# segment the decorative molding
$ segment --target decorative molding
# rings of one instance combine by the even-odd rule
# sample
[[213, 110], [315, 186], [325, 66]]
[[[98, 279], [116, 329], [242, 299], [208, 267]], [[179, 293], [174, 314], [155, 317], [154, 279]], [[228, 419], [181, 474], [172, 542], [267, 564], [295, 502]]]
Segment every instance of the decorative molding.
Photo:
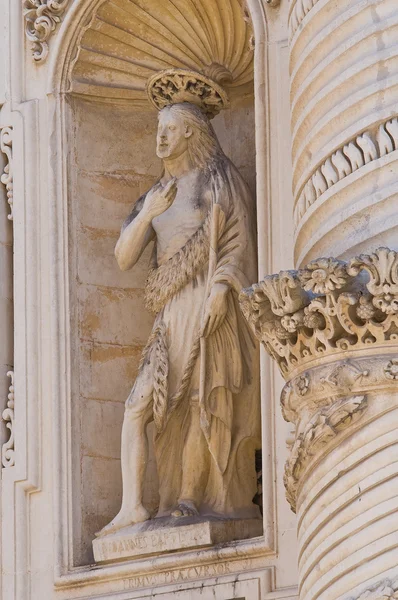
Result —
[[365, 396], [356, 396], [342, 399], [327, 407], [323, 407], [314, 413], [306, 424], [303, 431], [297, 435], [285, 466], [284, 481], [286, 492], [286, 497], [294, 513], [295, 512], [298, 483], [308, 465], [314, 456], [320, 453], [322, 449], [326, 445], [342, 431], [358, 420], [367, 407], [367, 401]]
[[372, 254], [358, 256], [347, 262], [329, 258], [319, 258], [298, 271], [286, 271], [268, 277], [240, 293], [241, 309], [255, 334], [278, 365], [283, 376], [287, 382], [281, 394], [282, 411], [284, 418], [295, 425], [295, 437], [286, 466], [284, 480], [288, 500], [294, 512], [300, 479], [316, 455], [318, 459], [325, 447], [327, 452], [339, 433], [356, 422], [366, 410], [369, 393], [377, 394], [382, 390], [398, 392], [398, 253], [387, 248], [380, 248]]
[[8, 216], [8, 220], [13, 220], [13, 160], [12, 137], [12, 127], [4, 127], [0, 129], [0, 151], [6, 156], [7, 164], [5, 165], [3, 173], [0, 178], [0, 182], [6, 187], [7, 196], [7, 200], [10, 207], [10, 212]]
[[301, 24], [301, 23], [307, 15], [318, 2], [318, 0], [297, 0], [291, 9], [289, 20], [289, 40], [291, 40]]
[[28, 39], [32, 44], [32, 56], [36, 62], [43, 62], [46, 58], [48, 54], [48, 42], [58, 23], [59, 24], [69, 4], [70, 0], [24, 0], [25, 33]]
[[9, 390], [7, 405], [2, 414], [2, 419], [6, 422], [6, 426], [10, 432], [10, 436], [7, 442], [4, 443], [2, 447], [2, 464], [5, 469], [15, 465], [14, 431], [14, 371], [8, 371], [7, 376], [11, 378], [11, 383]]
[[294, 224], [296, 228], [308, 209], [327, 191], [340, 181], [363, 166], [384, 156], [398, 149], [398, 116], [380, 124], [375, 134], [368, 131], [354, 138], [329, 156], [315, 171], [306, 182], [299, 196], [294, 212]]

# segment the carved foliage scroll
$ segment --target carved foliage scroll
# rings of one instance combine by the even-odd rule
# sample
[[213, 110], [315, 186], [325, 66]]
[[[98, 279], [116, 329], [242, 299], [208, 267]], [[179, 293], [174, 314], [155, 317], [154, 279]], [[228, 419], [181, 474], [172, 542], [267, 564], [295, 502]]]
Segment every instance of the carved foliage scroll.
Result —
[[10, 432], [9, 440], [3, 444], [2, 451], [2, 464], [4, 468], [8, 468], [14, 466], [15, 462], [14, 433], [14, 371], [8, 371], [7, 376], [11, 378], [11, 383], [8, 396], [7, 406], [2, 414], [2, 418], [6, 422], [6, 426]]
[[28, 39], [32, 44], [32, 55], [35, 61], [40, 62], [45, 60], [48, 54], [48, 41], [51, 35], [60, 21], [68, 5], [70, 0], [24, 0], [25, 31]]
[[8, 216], [8, 220], [13, 220], [13, 160], [12, 137], [12, 127], [3, 127], [0, 131], [0, 151], [6, 156], [6, 164], [3, 173], [0, 177], [0, 181], [6, 188], [8, 202], [10, 206], [10, 212]]

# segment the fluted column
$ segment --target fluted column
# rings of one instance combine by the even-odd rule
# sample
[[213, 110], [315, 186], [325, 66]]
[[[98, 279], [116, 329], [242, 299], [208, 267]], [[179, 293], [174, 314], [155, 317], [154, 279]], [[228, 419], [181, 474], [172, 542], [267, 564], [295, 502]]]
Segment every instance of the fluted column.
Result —
[[286, 497], [297, 514], [297, 530], [299, 546], [299, 578], [300, 600], [386, 600], [398, 597], [398, 279], [398, 253], [383, 247], [368, 255], [361, 255], [346, 262], [334, 259], [316, 259], [299, 271], [288, 271], [268, 277], [241, 293], [241, 307], [253, 330], [278, 365], [286, 383], [281, 398], [283, 416], [295, 426], [295, 438], [285, 470]]
[[295, 261], [298, 267], [319, 256], [332, 256], [344, 258], [385, 245], [398, 250], [398, 58], [398, 13], [396, 0], [292, 0], [289, 19], [290, 41], [291, 113], [295, 238]]

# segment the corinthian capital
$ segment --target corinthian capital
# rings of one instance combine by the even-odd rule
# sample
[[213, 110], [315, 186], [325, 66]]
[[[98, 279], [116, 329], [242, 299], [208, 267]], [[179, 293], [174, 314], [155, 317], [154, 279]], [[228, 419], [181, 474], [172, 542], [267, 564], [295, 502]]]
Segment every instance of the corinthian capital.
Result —
[[359, 256], [347, 262], [329, 258], [314, 260], [301, 270], [284, 272], [266, 277], [262, 282], [242, 291], [240, 298], [241, 309], [257, 337], [276, 361], [286, 382], [281, 399], [284, 418], [295, 425], [296, 434], [285, 472], [285, 483], [288, 499], [294, 511], [299, 481], [314, 457], [336, 440], [339, 433], [356, 423], [367, 408], [367, 396], [372, 392], [398, 390], [398, 253], [386, 248], [380, 248], [372, 254]]

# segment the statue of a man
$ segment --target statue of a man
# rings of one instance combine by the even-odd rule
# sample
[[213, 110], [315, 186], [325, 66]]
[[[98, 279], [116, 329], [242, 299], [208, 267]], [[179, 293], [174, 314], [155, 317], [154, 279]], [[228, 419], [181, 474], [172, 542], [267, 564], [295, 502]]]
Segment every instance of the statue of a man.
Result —
[[258, 348], [238, 306], [237, 297], [241, 289], [256, 278], [256, 231], [254, 205], [248, 189], [240, 174], [223, 152], [208, 118], [200, 108], [187, 102], [164, 107], [158, 115], [157, 154], [163, 161], [163, 173], [158, 183], [137, 201], [131, 214], [124, 223], [115, 253], [119, 267], [124, 271], [134, 266], [149, 243], [154, 240], [154, 252], [146, 288], [146, 304], [156, 315], [153, 331], [144, 351], [138, 375], [126, 404], [122, 435], [121, 452], [123, 496], [120, 512], [98, 535], [103, 535], [151, 518], [142, 500], [148, 453], [146, 427], [154, 419], [156, 428], [154, 443], [159, 479], [160, 503], [157, 516], [247, 518], [259, 517], [259, 509], [251, 502], [256, 492], [255, 449], [259, 447], [259, 405]]

